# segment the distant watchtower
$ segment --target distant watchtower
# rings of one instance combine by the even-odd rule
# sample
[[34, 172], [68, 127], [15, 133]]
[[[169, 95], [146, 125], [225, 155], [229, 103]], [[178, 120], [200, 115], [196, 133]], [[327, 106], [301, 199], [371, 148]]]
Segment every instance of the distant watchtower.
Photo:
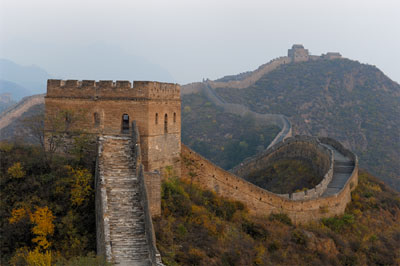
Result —
[[308, 61], [309, 59], [309, 51], [306, 49], [304, 49], [304, 46], [300, 44], [294, 44], [291, 49], [288, 50], [288, 57], [292, 59], [292, 62], [299, 62]]
[[[142, 162], [146, 171], [158, 170], [162, 172], [166, 166], [173, 166], [180, 173], [179, 159], [181, 148], [181, 111], [180, 88], [178, 84], [143, 81], [136, 81], [132, 83], [128, 81], [114, 81], [72, 80], [48, 80], [45, 101], [46, 117], [65, 111], [84, 110], [81, 119], [72, 126], [94, 135], [125, 135], [130, 133], [132, 121], [136, 121], [140, 135], [142, 155]], [[50, 130], [49, 125], [45, 124], [45, 130]]]

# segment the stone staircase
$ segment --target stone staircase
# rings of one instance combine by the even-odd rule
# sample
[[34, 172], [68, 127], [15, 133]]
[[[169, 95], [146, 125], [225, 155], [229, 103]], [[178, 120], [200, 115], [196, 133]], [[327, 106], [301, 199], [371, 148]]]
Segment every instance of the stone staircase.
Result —
[[335, 194], [339, 192], [345, 185], [347, 181], [350, 177], [354, 168], [354, 163], [351, 159], [346, 157], [333, 147], [326, 144], [322, 144], [324, 145], [333, 151], [334, 155], [334, 167], [333, 176], [331, 181], [328, 185], [326, 190], [322, 196], [330, 196]]
[[144, 211], [141, 203], [138, 179], [136, 175], [136, 168], [134, 154], [132, 150], [134, 146], [130, 137], [103, 136], [102, 150], [101, 159], [102, 163], [101, 167], [103, 179], [105, 183], [107, 199], [105, 203], [106, 210], [105, 214], [108, 218], [109, 234], [109, 245], [111, 249], [111, 258], [107, 258], [117, 265], [151, 265], [149, 258], [149, 247], [146, 236], [144, 216]]

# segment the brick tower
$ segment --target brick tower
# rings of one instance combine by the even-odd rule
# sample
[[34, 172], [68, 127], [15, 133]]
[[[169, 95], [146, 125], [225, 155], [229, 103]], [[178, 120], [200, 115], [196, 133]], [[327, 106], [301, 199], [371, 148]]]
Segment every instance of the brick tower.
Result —
[[[101, 135], [129, 135], [132, 121], [136, 121], [140, 135], [142, 155], [142, 162], [146, 171], [152, 171], [156, 170], [163, 172], [167, 166], [172, 166], [178, 176], [180, 173], [180, 166], [179, 159], [181, 148], [181, 111], [180, 88], [178, 84], [143, 81], [136, 81], [132, 83], [128, 81], [114, 81], [72, 80], [48, 80], [45, 100], [46, 118], [53, 116], [58, 113], [69, 112], [79, 112], [81, 118], [71, 126], [96, 136]], [[44, 130], [49, 131], [51, 126], [46, 121]], [[65, 117], [67, 123], [69, 118]]]

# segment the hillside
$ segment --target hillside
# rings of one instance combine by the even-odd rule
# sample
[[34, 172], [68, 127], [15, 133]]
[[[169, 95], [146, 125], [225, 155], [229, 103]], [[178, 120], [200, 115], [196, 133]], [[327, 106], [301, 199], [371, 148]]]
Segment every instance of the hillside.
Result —
[[197, 94], [184, 95], [182, 98], [182, 142], [217, 165], [225, 169], [229, 169], [235, 166], [245, 159], [266, 148], [280, 131], [278, 127], [270, 125], [257, 124], [252, 117], [243, 117], [225, 112], [207, 99], [202, 93]]
[[392, 81], [387, 77], [376, 67], [345, 59], [339, 60], [321, 60], [283, 65], [263, 76], [253, 85], [245, 89], [217, 88], [217, 93], [228, 102], [244, 104], [254, 111], [264, 113], [276, 113], [283, 114], [289, 117], [297, 134], [307, 134], [332, 137], [340, 141], [358, 154], [362, 167], [383, 178], [386, 183], [400, 191], [400, 106], [400, 85]]
[[0, 93], [0, 114], [9, 107], [15, 104], [16, 103], [13, 99], [12, 101], [12, 95], [9, 93]]
[[293, 225], [285, 214], [274, 214], [268, 217], [251, 217], [243, 204], [222, 198], [211, 192], [192, 185], [188, 182], [172, 179], [162, 185], [162, 217], [155, 220], [157, 243], [165, 265], [396, 265], [400, 263], [400, 195], [390, 189], [380, 181], [366, 172], [360, 173], [359, 185], [352, 195], [352, 202], [347, 206], [345, 214], [338, 217], [323, 219], [319, 221], [302, 225]]

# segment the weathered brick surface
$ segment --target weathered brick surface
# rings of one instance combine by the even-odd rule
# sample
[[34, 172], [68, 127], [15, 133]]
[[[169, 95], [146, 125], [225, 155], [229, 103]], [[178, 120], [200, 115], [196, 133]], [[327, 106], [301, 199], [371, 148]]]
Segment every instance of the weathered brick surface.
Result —
[[106, 255], [107, 259], [118, 265], [150, 265], [149, 256], [149, 245], [147, 241], [145, 230], [144, 212], [141, 201], [138, 178], [136, 174], [136, 165], [132, 150], [134, 148], [130, 137], [103, 136], [99, 138], [99, 148], [97, 186], [98, 193], [96, 198], [98, 207], [97, 211], [98, 231], [97, 243], [98, 249], [98, 253]]
[[323, 217], [330, 217], [344, 213], [347, 203], [351, 201], [351, 191], [357, 185], [358, 177], [358, 163], [354, 165], [353, 170], [349, 175], [346, 182], [338, 192], [332, 195], [315, 199], [293, 201], [286, 197], [275, 194], [252, 184], [237, 176], [220, 168], [182, 144], [182, 176], [186, 177], [193, 176], [193, 181], [205, 188], [214, 191], [224, 197], [240, 201], [244, 203], [252, 214], [260, 216], [266, 216], [272, 213], [285, 213], [296, 223], [301, 223], [319, 219]]
[[[288, 197], [293, 200], [298, 200], [313, 199], [317, 198], [323, 194], [332, 180], [334, 167], [334, 152], [327, 146], [321, 143], [318, 138], [306, 136], [296, 136], [294, 137], [288, 138], [269, 148], [263, 152], [247, 159], [235, 168], [231, 170], [234, 174], [245, 179], [254, 172], [262, 171], [269, 165], [281, 159], [297, 159], [297, 158], [310, 161], [313, 166], [315, 171], [319, 176], [321, 180], [319, 184], [314, 188], [308, 190], [290, 194]], [[345, 176], [346, 179], [349, 176]]]
[[[133, 86], [129, 81], [101, 81], [97, 82], [88, 80], [79, 81], [75, 80], [49, 80], [45, 99], [46, 117], [50, 118], [61, 111], [69, 111], [80, 114], [80, 119], [72, 126], [71, 130], [78, 129], [94, 134], [123, 135], [122, 128], [123, 123], [122, 118], [125, 113], [129, 116], [129, 124], [135, 120], [141, 136], [142, 162], [147, 172], [156, 170], [163, 172], [166, 166], [173, 166], [179, 176], [179, 157], [181, 141], [181, 111], [180, 86], [176, 84], [153, 82], [134, 82]], [[51, 130], [47, 122], [44, 129]]]

